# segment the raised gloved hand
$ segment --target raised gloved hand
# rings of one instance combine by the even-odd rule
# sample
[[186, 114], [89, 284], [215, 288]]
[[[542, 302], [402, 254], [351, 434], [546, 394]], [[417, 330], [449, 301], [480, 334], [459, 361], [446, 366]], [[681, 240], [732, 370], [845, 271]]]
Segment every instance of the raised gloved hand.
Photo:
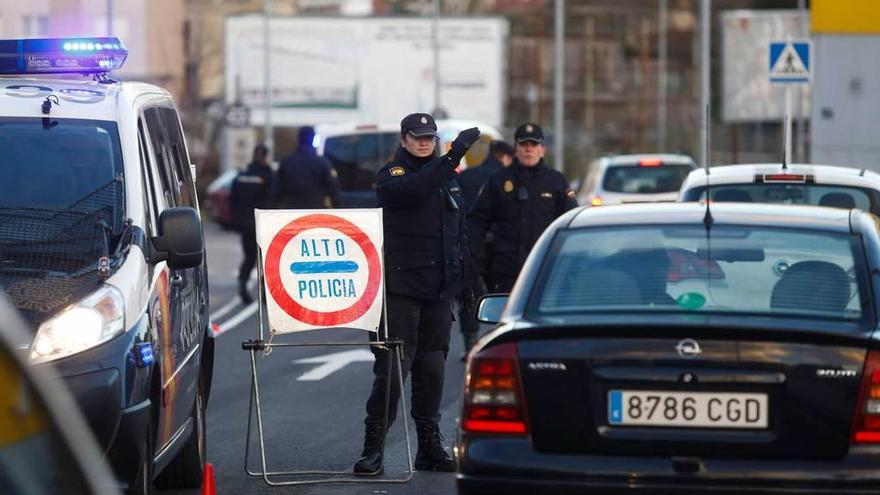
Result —
[[478, 128], [474, 127], [461, 131], [459, 134], [451, 144], [450, 150], [448, 154], [454, 163], [458, 163], [468, 150], [480, 137], [480, 132]]

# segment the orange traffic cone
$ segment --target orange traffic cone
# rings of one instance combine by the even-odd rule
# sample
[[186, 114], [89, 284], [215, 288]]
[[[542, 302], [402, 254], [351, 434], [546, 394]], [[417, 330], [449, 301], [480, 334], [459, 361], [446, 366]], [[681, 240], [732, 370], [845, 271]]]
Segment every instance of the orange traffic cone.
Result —
[[215, 482], [214, 477], [215, 477], [213, 464], [209, 463], [206, 463], [203, 470], [203, 478], [201, 490], [201, 495], [216, 495], [215, 486]]

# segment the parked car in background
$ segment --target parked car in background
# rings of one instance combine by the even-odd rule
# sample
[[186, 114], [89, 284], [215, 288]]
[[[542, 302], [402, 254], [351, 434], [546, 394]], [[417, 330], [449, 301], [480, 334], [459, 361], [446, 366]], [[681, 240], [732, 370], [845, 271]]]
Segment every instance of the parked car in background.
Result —
[[208, 185], [205, 195], [205, 209], [209, 217], [223, 228], [229, 230], [234, 229], [234, 222], [231, 209], [231, 187], [239, 171], [238, 169], [231, 169], [224, 172]]
[[747, 202], [812, 205], [845, 208], [857, 208], [880, 215], [880, 174], [870, 170], [846, 167], [822, 165], [794, 164], [784, 167], [780, 164], [743, 164], [711, 167], [708, 178], [704, 169], [695, 170], [689, 174], [682, 186], [679, 197], [684, 202], [705, 200], [707, 187], [711, 190], [711, 199], [715, 202]]
[[578, 202], [583, 205], [598, 206], [614, 204], [644, 202], [670, 202], [676, 200], [682, 183], [690, 172], [698, 167], [690, 156], [679, 154], [639, 154], [637, 155], [619, 155], [602, 157], [592, 162], [578, 192]]

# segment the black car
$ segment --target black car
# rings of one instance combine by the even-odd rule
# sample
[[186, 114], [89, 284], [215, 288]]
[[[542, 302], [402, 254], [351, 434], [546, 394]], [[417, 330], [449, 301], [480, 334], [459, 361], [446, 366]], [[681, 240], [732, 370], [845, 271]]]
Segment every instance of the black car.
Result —
[[857, 210], [755, 204], [686, 204], [616, 206], [573, 210], [556, 221], [536, 244], [509, 299], [503, 295], [488, 296], [481, 304], [481, 319], [501, 322], [470, 354], [457, 448], [459, 493], [597, 493], [629, 490], [652, 493], [880, 493], [880, 344], [877, 340], [877, 293], [873, 286], [880, 271], [880, 239], [876, 217]]

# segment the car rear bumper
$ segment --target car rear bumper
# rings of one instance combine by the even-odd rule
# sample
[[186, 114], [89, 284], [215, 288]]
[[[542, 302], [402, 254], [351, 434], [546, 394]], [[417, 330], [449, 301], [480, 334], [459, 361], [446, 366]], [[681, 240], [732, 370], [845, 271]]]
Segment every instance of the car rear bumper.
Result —
[[685, 493], [790, 494], [799, 493], [822, 494], [880, 494], [880, 447], [858, 447], [841, 461], [791, 461], [716, 459], [688, 459], [686, 464], [698, 467], [693, 473], [681, 472], [681, 462], [675, 463], [669, 457], [639, 457], [548, 454], [534, 451], [528, 438], [489, 438], [467, 439], [459, 443], [459, 472], [457, 479], [459, 494], [582, 493], [587, 489], [592, 493], [616, 493], [622, 490], [649, 493]]

